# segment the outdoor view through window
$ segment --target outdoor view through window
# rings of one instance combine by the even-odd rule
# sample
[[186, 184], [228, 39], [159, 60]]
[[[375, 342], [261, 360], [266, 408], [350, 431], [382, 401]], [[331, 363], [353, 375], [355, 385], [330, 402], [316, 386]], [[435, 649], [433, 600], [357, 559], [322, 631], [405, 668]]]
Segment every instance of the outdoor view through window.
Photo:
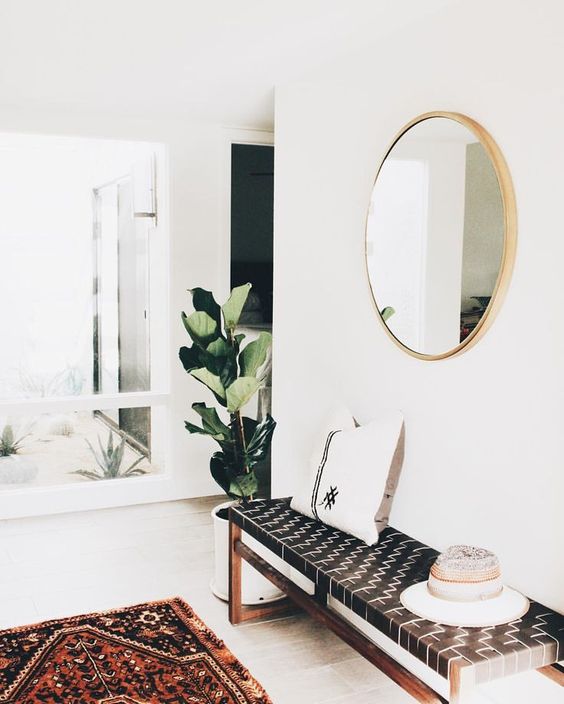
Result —
[[0, 351], [0, 491], [18, 488], [93, 481], [99, 478], [135, 477], [163, 469], [165, 406], [153, 403], [152, 391], [165, 388], [164, 370], [166, 355], [159, 330], [166, 307], [166, 244], [162, 230], [158, 225], [156, 175], [165, 155], [162, 144], [0, 133], [0, 199], [3, 215], [0, 221], [0, 301], [2, 328]]

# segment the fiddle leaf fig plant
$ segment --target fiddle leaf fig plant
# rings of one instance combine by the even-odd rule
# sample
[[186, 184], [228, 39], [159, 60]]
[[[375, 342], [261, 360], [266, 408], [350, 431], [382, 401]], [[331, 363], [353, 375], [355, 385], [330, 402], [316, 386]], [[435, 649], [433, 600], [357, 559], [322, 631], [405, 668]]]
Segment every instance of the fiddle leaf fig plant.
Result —
[[243, 346], [245, 335], [235, 333], [252, 284], [234, 287], [228, 300], [221, 307], [215, 300], [211, 292], [198, 288], [190, 289], [194, 311], [189, 316], [182, 312], [182, 321], [192, 343], [179, 349], [179, 358], [186, 372], [209, 389], [221, 408], [226, 421], [221, 419], [217, 409], [200, 402], [192, 404], [192, 408], [201, 419], [201, 426], [186, 420], [185, 427], [189, 433], [208, 436], [218, 444], [221, 449], [213, 454], [210, 461], [210, 470], [214, 479], [229, 497], [245, 501], [254, 497], [259, 487], [254, 467], [267, 456], [276, 423], [269, 414], [261, 422], [242, 415], [242, 409], [266, 382], [272, 339], [269, 333], [262, 331], [257, 339]]

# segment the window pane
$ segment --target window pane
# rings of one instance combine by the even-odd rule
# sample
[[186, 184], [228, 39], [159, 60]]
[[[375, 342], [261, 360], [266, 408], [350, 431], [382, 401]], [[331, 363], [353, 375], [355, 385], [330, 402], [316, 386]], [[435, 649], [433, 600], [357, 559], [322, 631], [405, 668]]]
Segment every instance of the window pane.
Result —
[[[0, 419], [0, 491], [25, 487], [85, 483], [124, 477], [129, 479], [161, 471], [164, 459], [164, 446], [165, 410], [161, 407], [148, 408], [118, 409], [111, 411], [77, 412], [63, 414], [44, 414], [38, 417], [13, 417]], [[123, 453], [120, 461], [120, 446], [123, 441]], [[119, 421], [127, 430], [119, 429]]]
[[[0, 222], [0, 310], [3, 330], [0, 351], [0, 398], [31, 398], [151, 390], [150, 288], [164, 288], [162, 258], [152, 263], [150, 241], [155, 235], [155, 219], [148, 209], [154, 190], [152, 175], [162, 153], [162, 145], [115, 141], [0, 134], [0, 201], [3, 207]], [[143, 171], [147, 178], [136, 177], [138, 163], [153, 165]], [[143, 213], [137, 212], [136, 201], [143, 201]]]

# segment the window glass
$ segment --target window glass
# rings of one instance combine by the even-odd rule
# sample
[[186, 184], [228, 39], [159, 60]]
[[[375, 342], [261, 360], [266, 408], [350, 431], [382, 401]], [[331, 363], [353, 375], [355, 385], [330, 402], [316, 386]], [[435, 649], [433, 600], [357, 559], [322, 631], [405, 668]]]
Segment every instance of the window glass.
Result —
[[160, 145], [116, 141], [0, 134], [0, 201], [3, 207], [0, 222], [0, 319], [2, 323], [2, 343], [0, 347], [0, 399], [46, 398], [101, 393], [151, 390], [150, 290], [160, 269], [151, 266], [150, 238], [155, 226], [154, 164]]
[[39, 416], [15, 415], [0, 418], [0, 491], [18, 488], [67, 484], [78, 484], [120, 478], [131, 478], [155, 474], [162, 469], [164, 458], [163, 428], [165, 413], [164, 406], [127, 408], [111, 410], [83, 411], [43, 414]]

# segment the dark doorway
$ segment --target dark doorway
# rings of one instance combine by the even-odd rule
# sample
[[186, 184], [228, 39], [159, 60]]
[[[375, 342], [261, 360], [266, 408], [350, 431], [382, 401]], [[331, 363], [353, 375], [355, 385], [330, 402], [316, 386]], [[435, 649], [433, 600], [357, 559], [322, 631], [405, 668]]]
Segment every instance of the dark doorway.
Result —
[[[240, 319], [240, 328], [248, 342], [259, 335], [261, 331], [271, 332], [273, 308], [273, 211], [274, 189], [274, 147], [262, 145], [232, 144], [231, 158], [231, 287], [251, 282], [252, 289]], [[259, 496], [269, 496], [271, 480], [270, 461], [270, 456], [255, 468], [259, 481]], [[259, 390], [257, 399], [256, 416], [259, 421], [271, 410], [271, 373], [266, 387]]]
[[253, 284], [253, 295], [245, 312], [245, 320], [251, 324], [272, 324], [273, 276], [273, 214], [274, 182], [274, 147], [261, 145], [232, 144], [231, 191], [231, 287], [249, 282]]

